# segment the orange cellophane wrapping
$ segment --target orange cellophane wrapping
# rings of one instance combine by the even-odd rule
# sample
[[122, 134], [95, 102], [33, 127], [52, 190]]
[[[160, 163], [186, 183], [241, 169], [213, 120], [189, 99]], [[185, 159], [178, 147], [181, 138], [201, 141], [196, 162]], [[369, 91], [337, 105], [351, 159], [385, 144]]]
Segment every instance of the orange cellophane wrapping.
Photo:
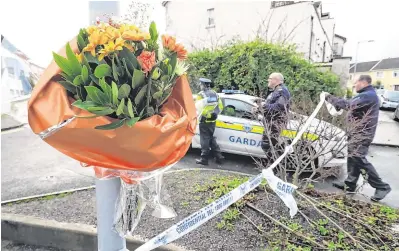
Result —
[[[115, 120], [105, 116], [87, 119], [77, 118], [53, 134], [43, 139], [49, 144], [61, 152], [74, 159], [91, 166], [115, 169], [141, 171], [148, 172], [177, 162], [185, 155], [191, 143], [192, 138], [195, 133], [197, 120], [195, 107], [188, 81], [184, 74], [177, 81], [168, 100], [161, 110], [159, 114], [138, 122], [131, 128], [124, 126], [114, 130], [103, 130], [93, 129], [97, 126], [107, 124]], [[64, 88], [54, 80], [61, 71], [57, 64], [53, 61], [44, 72], [34, 89], [28, 104], [28, 115], [30, 127], [37, 134], [76, 115], [83, 116], [92, 116], [89, 112], [82, 110], [71, 105], [74, 100], [68, 96]], [[72, 50], [78, 52], [76, 38], [70, 42]], [[96, 175], [107, 176], [106, 172], [97, 170]], [[57, 53], [65, 57], [65, 47]]]

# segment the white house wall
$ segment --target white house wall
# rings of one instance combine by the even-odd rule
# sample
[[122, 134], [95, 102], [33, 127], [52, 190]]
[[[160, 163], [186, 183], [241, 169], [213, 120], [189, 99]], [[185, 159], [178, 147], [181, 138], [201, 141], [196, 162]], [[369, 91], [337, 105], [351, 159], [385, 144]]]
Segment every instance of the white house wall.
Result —
[[[279, 42], [294, 43], [297, 47], [297, 51], [303, 54], [305, 58], [309, 58], [309, 52], [311, 28], [311, 16], [314, 16], [314, 33], [315, 37], [311, 52], [311, 60], [318, 62], [322, 61], [322, 50], [323, 42], [332, 37], [327, 37], [322, 28], [322, 25], [313, 6], [310, 2], [299, 3], [271, 9], [271, 1], [251, 1], [251, 3], [241, 2], [201, 2], [197, 1], [193, 2], [170, 1], [165, 5], [166, 15], [166, 32], [175, 36], [190, 50], [214, 47], [236, 38], [243, 40], [253, 40], [257, 35], [272, 42]], [[215, 28], [207, 28], [208, 20], [208, 15], [207, 10], [213, 8], [214, 10]], [[332, 51], [328, 42], [326, 48], [326, 60], [330, 60]], [[330, 32], [333, 25], [333, 18], [328, 25]]]

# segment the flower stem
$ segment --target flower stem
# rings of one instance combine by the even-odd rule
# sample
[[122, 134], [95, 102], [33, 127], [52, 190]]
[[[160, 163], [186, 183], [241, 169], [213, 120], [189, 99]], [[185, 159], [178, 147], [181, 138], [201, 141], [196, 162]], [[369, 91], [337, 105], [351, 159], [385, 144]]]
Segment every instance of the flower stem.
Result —
[[166, 57], [156, 63], [153, 67], [149, 73], [149, 78], [147, 90], [147, 101], [146, 106], [147, 112], [148, 114], [149, 105], [150, 107], [151, 93], [152, 79], [152, 75], [154, 71], [164, 60], [168, 58], [169, 57]]

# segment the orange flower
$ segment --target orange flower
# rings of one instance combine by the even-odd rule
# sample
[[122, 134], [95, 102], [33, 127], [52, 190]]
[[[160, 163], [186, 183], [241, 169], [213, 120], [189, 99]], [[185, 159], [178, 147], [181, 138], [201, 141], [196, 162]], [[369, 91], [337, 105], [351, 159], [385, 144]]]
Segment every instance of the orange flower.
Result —
[[162, 35], [162, 39], [163, 47], [170, 50], [170, 51], [174, 51], [176, 43], [176, 39], [174, 37], [166, 35]]
[[153, 67], [155, 64], [155, 52], [143, 51], [137, 58], [141, 66], [143, 71], [146, 73], [150, 71]]
[[182, 44], [178, 44], [177, 45], [176, 40], [174, 37], [166, 35], [163, 35], [162, 38], [163, 47], [166, 49], [170, 50], [168, 51], [176, 52], [179, 59], [186, 59], [187, 57], [187, 52], [183, 45]]
[[186, 59], [187, 57], [187, 52], [183, 45], [179, 44], [176, 44], [175, 48], [175, 52], [177, 52], [177, 57], [182, 60]]

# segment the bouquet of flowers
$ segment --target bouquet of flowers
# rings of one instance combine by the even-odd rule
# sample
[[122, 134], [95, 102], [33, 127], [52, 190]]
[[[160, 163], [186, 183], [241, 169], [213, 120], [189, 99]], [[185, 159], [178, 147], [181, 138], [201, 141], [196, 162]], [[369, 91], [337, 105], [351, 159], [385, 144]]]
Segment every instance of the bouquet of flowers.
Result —
[[[159, 37], [155, 23], [150, 23], [149, 32], [144, 32], [132, 24], [109, 22], [81, 29], [78, 35], [57, 53], [53, 53], [54, 61], [48, 66], [35, 87], [28, 105], [29, 123], [33, 131], [54, 148], [86, 165], [94, 167], [97, 178], [120, 177], [124, 181], [121, 188], [115, 222], [115, 226], [121, 235], [129, 234], [137, 224], [142, 211], [147, 204], [153, 207], [155, 216], [165, 217], [164, 211], [174, 216], [174, 210], [161, 203], [162, 172], [182, 158], [188, 150], [197, 125], [196, 111], [186, 74], [187, 66], [184, 61], [188, 53], [181, 44], [176, 43], [175, 38], [165, 35]], [[150, 178], [155, 180], [155, 184], [150, 183]]]
[[97, 116], [108, 116], [116, 120], [108, 124], [97, 126], [96, 129], [110, 130], [115, 129], [124, 125], [131, 127], [139, 121], [159, 113], [159, 109], [168, 100], [177, 78], [181, 76], [186, 72], [187, 68], [183, 60], [187, 57], [187, 52], [181, 44], [176, 44], [175, 38], [165, 35], [161, 36], [163, 47], [161, 51], [157, 43], [158, 37], [155, 22], [151, 23], [149, 33], [143, 32], [135, 25], [111, 23], [103, 23], [80, 30], [77, 40], [80, 53], [74, 54], [69, 44], [66, 45], [66, 58], [53, 52], [54, 60], [62, 70], [60, 74], [63, 78], [58, 82], [68, 91], [68, 95], [76, 100], [72, 105], [93, 114], [90, 118]]

